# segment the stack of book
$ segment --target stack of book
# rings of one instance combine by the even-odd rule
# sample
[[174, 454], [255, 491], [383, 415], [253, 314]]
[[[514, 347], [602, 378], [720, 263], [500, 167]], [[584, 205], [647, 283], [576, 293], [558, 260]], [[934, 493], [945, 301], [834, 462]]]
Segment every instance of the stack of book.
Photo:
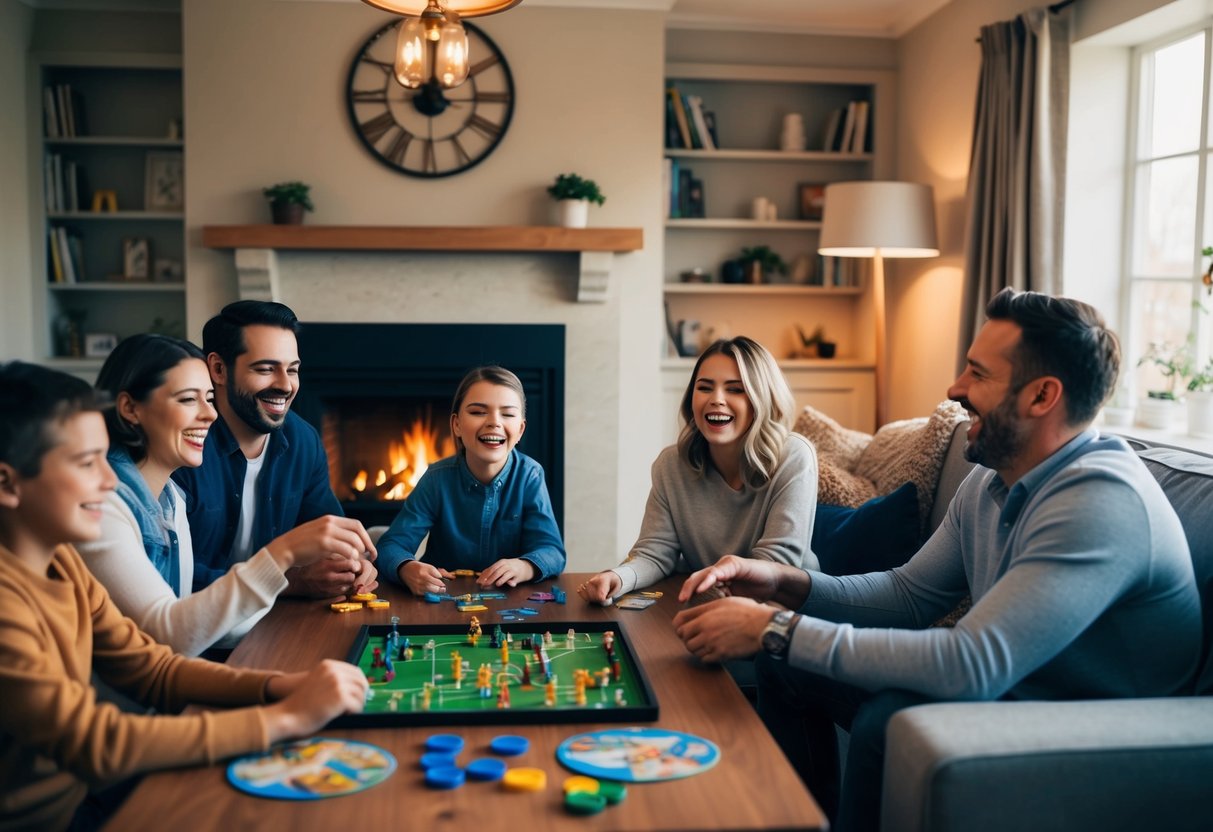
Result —
[[862, 100], [854, 100], [845, 107], [837, 109], [830, 114], [823, 138], [821, 149], [827, 152], [863, 153], [868, 151], [868, 127], [870, 119], [870, 102]]
[[48, 154], [44, 160], [45, 196], [47, 213], [56, 213], [81, 211], [79, 195], [83, 190], [81, 180], [83, 171], [74, 160], [65, 160], [58, 154]]
[[62, 226], [48, 228], [48, 250], [49, 280], [53, 283], [74, 284], [84, 279], [82, 245], [80, 236]]
[[682, 94], [674, 85], [667, 88], [666, 109], [666, 148], [671, 149], [695, 149], [714, 150], [719, 148], [714, 113], [703, 109], [703, 102], [700, 96]]
[[50, 138], [67, 138], [86, 135], [83, 102], [81, 96], [66, 83], [44, 87], [44, 115], [46, 136]]
[[677, 159], [665, 158], [664, 163], [664, 173], [665, 215], [669, 218], [702, 218], [706, 216], [704, 189], [703, 181], [694, 177], [691, 168], [681, 165]]
[[862, 285], [867, 271], [869, 260], [862, 258], [824, 256], [818, 255], [817, 261], [808, 281], [808, 285], [831, 287], [858, 287]]

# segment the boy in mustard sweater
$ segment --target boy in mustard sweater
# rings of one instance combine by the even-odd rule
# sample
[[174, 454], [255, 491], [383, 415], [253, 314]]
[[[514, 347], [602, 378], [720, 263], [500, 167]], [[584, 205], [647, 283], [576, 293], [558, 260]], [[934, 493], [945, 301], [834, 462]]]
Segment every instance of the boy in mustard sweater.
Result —
[[[363, 708], [367, 683], [356, 667], [327, 660], [310, 672], [289, 674], [237, 669], [198, 659], [186, 659], [152, 640], [119, 612], [70, 544], [98, 537], [103, 495], [114, 487], [116, 477], [106, 462], [107, 434], [93, 388], [70, 376], [29, 363], [0, 363], [0, 692], [0, 830], [21, 829], [55, 830], [68, 828], [90, 785], [108, 783], [158, 768], [213, 762], [234, 755], [264, 750], [275, 741], [316, 732], [335, 716]], [[133, 715], [98, 700], [89, 679], [91, 670], [116, 689], [162, 713], [179, 713], [188, 703], [249, 707], [185, 715]]]

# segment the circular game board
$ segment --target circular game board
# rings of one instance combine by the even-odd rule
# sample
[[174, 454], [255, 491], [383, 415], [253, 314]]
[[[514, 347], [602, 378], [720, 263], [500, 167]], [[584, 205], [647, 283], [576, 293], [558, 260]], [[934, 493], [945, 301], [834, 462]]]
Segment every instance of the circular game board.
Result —
[[227, 768], [228, 781], [238, 790], [260, 797], [290, 800], [312, 800], [347, 795], [362, 791], [383, 782], [394, 773], [397, 763], [393, 755], [379, 747], [355, 741], [317, 737], [276, 746], [266, 753], [247, 756], [233, 761]]
[[719, 748], [710, 741], [694, 735], [661, 729], [632, 727], [602, 730], [574, 735], [563, 742], [557, 749], [557, 760], [570, 770], [600, 779], [630, 782], [650, 782], [684, 778], [706, 771], [720, 760]]

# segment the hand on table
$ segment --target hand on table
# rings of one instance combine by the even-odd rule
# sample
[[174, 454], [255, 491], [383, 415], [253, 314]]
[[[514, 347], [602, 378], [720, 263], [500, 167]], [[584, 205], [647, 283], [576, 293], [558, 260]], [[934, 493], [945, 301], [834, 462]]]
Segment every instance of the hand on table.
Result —
[[327, 515], [307, 522], [276, 538], [265, 547], [284, 570], [289, 582], [287, 593], [306, 597], [334, 599], [356, 591], [373, 591], [377, 586], [377, 571], [369, 564], [377, 555], [374, 545], [362, 524], [354, 519], [332, 515]]
[[337, 554], [287, 571], [288, 585], [287, 594], [324, 599], [330, 602], [343, 600], [347, 595], [360, 592], [372, 592], [378, 587], [377, 570], [370, 560], [352, 559]]
[[362, 712], [369, 682], [359, 668], [347, 663], [333, 660], [324, 660], [310, 672], [287, 674], [271, 678], [266, 689], [267, 697], [282, 696], [281, 700], [264, 708], [270, 743], [283, 739], [308, 735], [321, 729], [331, 720], [343, 714]]
[[578, 587], [578, 593], [581, 597], [590, 602], [605, 605], [613, 601], [622, 588], [622, 580], [618, 574], [608, 570], [599, 573]]
[[533, 580], [538, 574], [536, 567], [531, 562], [521, 558], [509, 558], [499, 560], [481, 572], [476, 581], [477, 585], [485, 587], [506, 585], [512, 587]]
[[776, 610], [745, 597], [728, 597], [681, 611], [674, 617], [673, 622], [677, 634], [683, 641], [689, 652], [706, 662], [719, 662], [753, 656], [761, 649], [762, 633]]
[[402, 582], [414, 595], [422, 595], [427, 592], [440, 593], [445, 593], [447, 588], [443, 581], [453, 579], [454, 575], [448, 571], [416, 559], [412, 559], [404, 562], [398, 569], [398, 574]]
[[713, 565], [692, 573], [685, 581], [679, 593], [678, 600], [684, 603], [716, 586], [729, 595], [742, 596], [764, 602], [774, 598], [780, 587], [781, 570], [777, 564], [764, 560], [727, 555]]

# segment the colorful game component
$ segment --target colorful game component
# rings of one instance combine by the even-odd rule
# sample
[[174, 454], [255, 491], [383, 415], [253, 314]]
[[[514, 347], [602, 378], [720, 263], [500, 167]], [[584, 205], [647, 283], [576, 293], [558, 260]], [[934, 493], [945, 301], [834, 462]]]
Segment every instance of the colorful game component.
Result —
[[445, 596], [437, 593], [429, 592], [425, 592], [423, 596], [424, 600], [428, 603], [440, 603], [445, 600], [448, 600], [449, 596]]
[[354, 594], [349, 596], [349, 601], [367, 602], [377, 600], [377, 594], [368, 592]]
[[362, 603], [354, 602], [338, 602], [330, 605], [330, 609], [337, 613], [348, 613], [360, 610], [363, 608]]
[[429, 752], [422, 755], [419, 761], [420, 766], [423, 770], [427, 770], [438, 767], [451, 767], [456, 766], [456, 755], [448, 752]]
[[454, 789], [463, 785], [466, 779], [465, 771], [454, 766], [432, 768], [426, 771], [425, 778], [426, 785], [435, 789]]
[[487, 611], [488, 607], [481, 604], [461, 604], [457, 606], [459, 611], [464, 612], [478, 612]]
[[467, 777], [474, 780], [490, 782], [501, 780], [506, 773], [508, 767], [503, 761], [493, 758], [481, 758], [471, 762], [466, 766], [465, 771]]
[[451, 574], [457, 577], [471, 577], [476, 574], [474, 570], [468, 569], [455, 569], [457, 570], [452, 570]]
[[547, 592], [535, 592], [528, 596], [528, 600], [542, 602], [554, 601], [554, 594]]
[[599, 789], [599, 782], [597, 779], [581, 775], [567, 777], [563, 783], [563, 789], [566, 794], [577, 791], [593, 793], [598, 793]]
[[425, 746], [428, 751], [437, 752], [443, 752], [456, 755], [463, 750], [464, 742], [460, 736], [452, 734], [433, 734], [426, 741]]
[[480, 600], [504, 600], [508, 596], [502, 592], [490, 591], [492, 592], [482, 592], [477, 594], [476, 598]]
[[505, 789], [513, 791], [539, 791], [546, 788], [546, 773], [542, 769], [522, 767], [524, 768], [512, 768], [505, 772], [501, 783]]
[[494, 738], [490, 743], [490, 751], [501, 756], [518, 756], [524, 754], [529, 748], [529, 741], [524, 737], [513, 735], [501, 735]]
[[620, 782], [605, 780], [600, 780], [598, 787], [598, 794], [602, 796], [606, 799], [607, 803], [612, 805], [620, 803], [626, 797], [627, 791], [626, 786]]
[[595, 792], [581, 791], [566, 792], [564, 803], [566, 810], [574, 814], [585, 815], [595, 814], [604, 810], [607, 804], [606, 798]]
[[635, 593], [643, 597], [650, 598], [659, 599], [664, 596], [662, 591], [639, 591]]
[[554, 602], [558, 604], [566, 604], [566, 592], [554, 584], [553, 583], [551, 590]]
[[368, 601], [366, 604], [367, 609], [378, 610], [386, 609], [390, 607], [390, 602], [387, 600], [377, 599]]

